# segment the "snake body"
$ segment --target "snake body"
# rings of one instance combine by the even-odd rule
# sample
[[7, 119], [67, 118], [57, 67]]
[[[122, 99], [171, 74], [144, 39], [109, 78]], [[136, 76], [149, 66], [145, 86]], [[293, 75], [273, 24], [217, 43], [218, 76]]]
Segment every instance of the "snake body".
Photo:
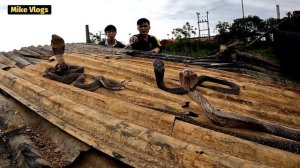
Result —
[[176, 88], [172, 88], [166, 87], [165, 83], [164, 82], [164, 73], [165, 71], [164, 62], [158, 59], [155, 59], [153, 63], [154, 70], [156, 82], [158, 87], [163, 90], [174, 94], [178, 94], [181, 95], [186, 94], [189, 92], [180, 87]]
[[68, 84], [70, 84], [76, 80], [80, 75], [84, 73], [84, 68], [80, 66], [73, 66], [69, 65], [65, 67], [67, 68], [60, 68], [59, 64], [54, 67], [51, 67], [47, 68], [44, 72], [43, 77], [63, 83]]
[[108, 79], [103, 76], [99, 76], [93, 77], [94, 81], [90, 83], [86, 84], [84, 84], [85, 79], [84, 68], [80, 66], [67, 65], [62, 67], [61, 69], [60, 64], [58, 64], [54, 67], [50, 67], [45, 70], [43, 76], [49, 79], [57, 81], [62, 83], [69, 84], [73, 83], [74, 81], [74, 86], [83, 89], [90, 91], [92, 91], [96, 90], [101, 87], [105, 87], [106, 89], [113, 90], [122, 90], [124, 89], [124, 85], [123, 83], [119, 83], [113, 80]]
[[298, 154], [300, 154], [300, 143], [296, 141], [286, 140], [276, 140], [268, 138], [254, 136], [229, 130], [227, 130], [217, 126], [212, 126], [208, 124], [200, 122], [194, 119], [189, 114], [185, 114], [170, 110], [163, 109], [159, 108], [148, 107], [144, 106], [144, 107], [152, 109], [158, 111], [176, 116], [176, 119], [179, 120], [204, 128], [222, 133], [229, 135], [246, 140], [276, 148]]
[[[240, 87], [234, 83], [224, 80], [219, 79], [204, 75], [198, 77], [198, 86], [199, 86], [207, 88], [223, 93], [239, 95], [240, 91]], [[203, 85], [204, 81], [205, 82], [207, 81], [224, 85], [229, 86], [231, 89], [224, 88], [220, 87], [207, 85]]]
[[[240, 90], [239, 86], [233, 83], [228, 81], [215, 78], [203, 75], [198, 77], [198, 81], [197, 85], [203, 87], [218, 91], [219, 92], [230, 94], [234, 94], [238, 95], [240, 91]], [[181, 95], [186, 94], [189, 92], [181, 87], [171, 88], [167, 87], [164, 82], [164, 76], [165, 68], [164, 63], [163, 61], [159, 59], [155, 59], [153, 62], [154, 71], [155, 75], [156, 82], [158, 87], [163, 90], [174, 94], [178, 94]], [[203, 81], [204, 82], [207, 81], [208, 81], [224, 85], [231, 87], [231, 89], [228, 89], [215, 86], [211, 86], [203, 85]]]
[[64, 39], [57, 35], [53, 34], [52, 36], [51, 43], [53, 54], [56, 56], [56, 60], [59, 62], [54, 66], [56, 67], [50, 67], [45, 70], [43, 76], [49, 79], [57, 81], [62, 83], [69, 84], [73, 83], [74, 81], [74, 86], [83, 89], [91, 91], [93, 91], [101, 87], [105, 87], [106, 89], [115, 90], [120, 90], [124, 89], [124, 85], [123, 83], [119, 83], [115, 81], [107, 79], [103, 76], [99, 76], [93, 77], [94, 81], [90, 83], [86, 84], [84, 83], [85, 79], [84, 68], [80, 66], [77, 66], [66, 64], [64, 59], [63, 57], [65, 49], [65, 44]]
[[196, 89], [198, 78], [194, 72], [190, 70], [185, 70], [181, 72], [179, 76], [181, 84], [184, 89], [188, 91], [188, 95], [196, 102], [211, 121], [220, 126], [225, 127], [236, 127], [249, 128], [275, 135], [293, 140], [300, 141], [300, 131], [288, 128], [273, 124], [268, 124], [253, 118], [243, 116], [235, 114], [231, 114], [220, 111], [213, 107], [206, 98], [199, 93]]
[[[192, 75], [181, 73], [180, 77], [181, 85], [183, 87], [173, 88], [169, 88], [165, 86], [164, 81], [164, 72], [165, 70], [163, 62], [157, 59], [155, 59], [153, 63], [154, 69], [157, 85], [160, 89], [176, 94], [184, 94], [188, 93], [191, 98], [197, 102], [211, 121], [222, 127], [237, 127], [248, 128], [257, 130], [290, 139], [292, 140], [276, 140], [268, 138], [258, 137], [252, 135], [240, 133], [220, 128], [196, 121], [188, 115], [168, 110], [163, 109], [151, 108], [165, 113], [171, 114], [176, 116], [176, 118], [192, 124], [212, 130], [230, 135], [247, 140], [257, 143], [300, 154], [300, 145], [299, 141], [300, 137], [299, 131], [283, 127], [273, 124], [267, 124], [255, 119], [248, 117], [238, 115], [228, 114], [220, 111], [212, 106], [206, 98], [196, 91], [196, 87], [200, 85], [205, 81], [211, 81], [216, 83], [220, 83], [224, 84], [227, 81], [217, 79], [204, 76], [199, 77], [192, 72]], [[238, 94], [240, 90], [238, 86], [230, 82], [224, 85], [230, 86], [232, 89], [227, 90], [227, 93]], [[217, 87], [215, 88], [209, 88], [219, 91], [224, 92], [223, 87], [220, 91]]]

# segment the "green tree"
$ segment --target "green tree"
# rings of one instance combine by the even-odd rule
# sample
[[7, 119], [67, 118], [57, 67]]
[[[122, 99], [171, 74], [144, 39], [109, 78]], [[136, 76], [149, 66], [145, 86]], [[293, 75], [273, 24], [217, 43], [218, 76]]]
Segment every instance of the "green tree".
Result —
[[300, 32], [300, 16], [288, 16], [290, 17], [286, 17], [281, 20], [285, 20], [284, 21], [279, 27], [279, 30], [288, 31], [296, 32]]
[[230, 31], [231, 25], [227, 22], [220, 22], [220, 20], [216, 26], [216, 30], [218, 31], [218, 36], [217, 34], [216, 39], [219, 43], [224, 44], [229, 42], [232, 37]]
[[236, 36], [240, 39], [250, 38], [250, 40], [251, 40], [262, 33], [265, 26], [265, 25], [264, 21], [257, 16], [250, 16], [243, 18], [239, 19], [235, 19], [233, 23], [230, 28], [230, 33], [231, 31], [232, 35]]
[[100, 38], [100, 34], [99, 36], [97, 32], [96, 35], [90, 32], [89, 34], [90, 36], [91, 42], [97, 44], [102, 40], [104, 40]]
[[[274, 18], [270, 18], [264, 21], [264, 24], [265, 22], [263, 29], [262, 27], [262, 31], [266, 32], [278, 25], [281, 21], [281, 19]], [[267, 42], [270, 43], [272, 42], [272, 38], [271, 33], [267, 34], [265, 36]]]
[[184, 24], [182, 28], [174, 28], [172, 32], [173, 36], [177, 39], [179, 39], [190, 38], [191, 36], [196, 34], [196, 32], [193, 26], [191, 26], [189, 22], [186, 22], [185, 26]]
[[217, 30], [219, 34], [224, 34], [229, 32], [230, 30], [231, 25], [227, 22], [220, 22], [220, 20], [216, 26], [216, 30]]

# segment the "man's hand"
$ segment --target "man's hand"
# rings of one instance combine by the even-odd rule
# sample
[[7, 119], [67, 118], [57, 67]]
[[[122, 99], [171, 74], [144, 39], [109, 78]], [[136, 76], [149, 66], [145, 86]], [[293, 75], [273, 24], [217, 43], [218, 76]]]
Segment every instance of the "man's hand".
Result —
[[131, 45], [133, 43], [137, 43], [138, 41], [138, 40], [137, 36], [132, 36], [129, 41], [130, 41]]
[[158, 47], [157, 47], [152, 50], [151, 51], [151, 52], [158, 53], [160, 52], [160, 48]]

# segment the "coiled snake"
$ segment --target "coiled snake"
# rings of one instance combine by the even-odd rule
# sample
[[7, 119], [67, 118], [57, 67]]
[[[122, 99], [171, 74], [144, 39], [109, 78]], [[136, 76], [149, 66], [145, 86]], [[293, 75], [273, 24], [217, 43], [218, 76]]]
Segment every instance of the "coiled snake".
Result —
[[45, 70], [43, 76], [49, 79], [57, 81], [62, 83], [69, 84], [73, 83], [74, 81], [74, 86], [83, 89], [91, 91], [93, 91], [101, 87], [105, 87], [106, 89], [113, 90], [124, 90], [124, 86], [123, 82], [119, 83], [113, 80], [108, 79], [103, 76], [97, 76], [93, 77], [94, 81], [93, 82], [88, 84], [84, 84], [85, 78], [84, 72], [84, 68], [80, 66], [68, 65], [63, 68], [61, 68], [60, 64], [58, 64], [54, 67], [50, 67]]
[[[235, 127], [248, 128], [275, 135], [289, 139], [294, 140], [299, 142], [291, 141], [284, 145], [279, 143], [279, 148], [283, 148], [280, 146], [286, 146], [288, 151], [291, 151], [295, 153], [300, 153], [300, 147], [299, 143], [300, 139], [300, 130], [295, 130], [277, 125], [273, 124], [268, 124], [253, 118], [243, 116], [235, 114], [231, 114], [220, 111], [213, 107], [206, 98], [199, 93], [196, 89], [198, 82], [198, 78], [196, 74], [192, 71], [187, 69], [180, 72], [179, 77], [181, 84], [182, 88], [187, 91], [190, 98], [196, 102], [211, 121], [220, 126], [225, 127]], [[241, 138], [245, 137], [249, 140], [254, 139], [251, 137], [246, 137], [250, 135], [243, 134]], [[278, 141], [274, 141], [274, 143], [278, 143]]]
[[[202, 75], [204, 76], [198, 76], [198, 81], [197, 85], [203, 87], [218, 91], [219, 92], [230, 94], [234, 94], [238, 95], [240, 91], [240, 90], [239, 86], [231, 82], [224, 80], [218, 79], [211, 77]], [[165, 68], [164, 63], [163, 61], [159, 59], [155, 59], [153, 62], [154, 71], [157, 85], [159, 88], [165, 91], [175, 94], [183, 95], [188, 93], [189, 92], [181, 87], [173, 88], [166, 87], [165, 83], [164, 82], [164, 76]], [[208, 81], [224, 85], [231, 87], [231, 89], [228, 89], [215, 86], [209, 86], [203, 85], [203, 81], [204, 82], [207, 81]]]
[[84, 68], [80, 66], [69, 65], [65, 63], [65, 61], [63, 57], [65, 49], [65, 44], [64, 39], [59, 36], [55, 34], [53, 34], [51, 40], [51, 44], [53, 53], [55, 56], [58, 63], [57, 63], [55, 67], [50, 67], [45, 70], [43, 76], [49, 79], [53, 80], [67, 84], [70, 84], [74, 82], [74, 86], [83, 89], [91, 91], [93, 91], [103, 86], [107, 89], [112, 90], [120, 90], [124, 89], [124, 85], [123, 82], [119, 83], [113, 80], [107, 79], [103, 76], [97, 76], [93, 77], [94, 81], [93, 82], [88, 84], [84, 84], [85, 78], [84, 72]]

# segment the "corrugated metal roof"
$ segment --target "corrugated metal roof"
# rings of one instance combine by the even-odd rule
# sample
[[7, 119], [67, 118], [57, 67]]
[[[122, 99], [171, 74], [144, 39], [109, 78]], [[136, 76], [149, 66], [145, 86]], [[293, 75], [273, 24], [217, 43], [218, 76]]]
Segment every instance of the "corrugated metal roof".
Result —
[[[125, 90], [117, 91], [112, 91], [100, 88], [93, 92], [88, 91], [47, 79], [42, 76], [43, 72], [47, 67], [53, 66], [57, 63], [51, 59], [51, 47], [47, 46], [30, 47], [0, 55], [1, 67], [12, 67], [0, 70], [1, 88], [40, 115], [70, 134], [101, 151], [119, 159], [124, 162], [137, 167], [211, 167], [215, 166], [226, 167], [261, 167], [266, 166], [283, 167], [295, 167], [300, 164], [300, 155], [258, 144], [224, 134], [208, 129], [180, 121], [173, 115], [161, 112], [155, 109], [169, 110], [184, 114], [191, 111], [200, 115], [194, 119], [210, 127], [216, 127], [193, 101], [186, 95], [176, 95], [160, 90], [156, 85], [151, 59], [132, 57], [125, 55], [114, 55], [113, 50], [94, 45], [80, 44], [67, 44], [66, 48], [65, 61], [70, 64], [83, 66], [88, 77], [87, 81], [91, 80], [92, 76], [99, 75], [125, 83]], [[252, 117], [270, 123], [275, 123], [300, 130], [300, 89], [296, 87], [273, 82], [248, 75], [205, 68], [192, 65], [188, 65], [166, 61], [165, 82], [169, 87], [179, 87], [178, 76], [179, 72], [186, 68], [192, 69], [199, 75], [206, 75], [236, 83], [241, 89], [240, 95], [233, 95], [221, 93], [198, 86], [198, 90], [217, 108], [232, 113]], [[281, 138], [264, 133], [245, 129], [221, 128], [227, 130], [276, 139]], [[187, 101], [192, 102], [187, 110], [181, 107]]]

